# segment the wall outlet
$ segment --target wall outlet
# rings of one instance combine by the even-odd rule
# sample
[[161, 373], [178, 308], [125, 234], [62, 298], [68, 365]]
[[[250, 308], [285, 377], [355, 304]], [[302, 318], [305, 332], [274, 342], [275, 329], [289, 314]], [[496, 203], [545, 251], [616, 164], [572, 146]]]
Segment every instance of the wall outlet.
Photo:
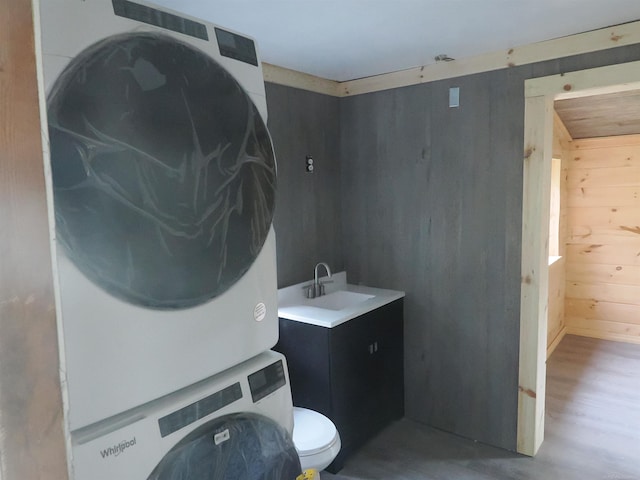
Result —
[[314, 169], [314, 161], [311, 155], [307, 155], [306, 157], [305, 164], [305, 168], [306, 172], [311, 173], [313, 173]]

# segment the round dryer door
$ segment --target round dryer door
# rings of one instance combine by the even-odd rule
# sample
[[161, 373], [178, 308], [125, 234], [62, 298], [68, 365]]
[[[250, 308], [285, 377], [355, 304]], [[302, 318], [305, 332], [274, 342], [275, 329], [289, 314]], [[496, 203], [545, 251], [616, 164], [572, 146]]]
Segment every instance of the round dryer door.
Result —
[[147, 480], [295, 480], [301, 473], [300, 461], [290, 435], [279, 425], [267, 417], [249, 413], [242, 413], [224, 416], [210, 422], [195, 430], [173, 447], [149, 476]]
[[73, 59], [52, 88], [47, 101], [57, 237], [67, 256], [88, 278], [112, 294], [128, 302], [150, 308], [177, 309], [198, 305], [226, 291], [249, 269], [264, 244], [271, 225], [275, 201], [276, 171], [274, 154], [268, 131], [254, 103], [233, 76], [207, 54], [168, 35], [138, 33], [113, 36], [92, 46]]

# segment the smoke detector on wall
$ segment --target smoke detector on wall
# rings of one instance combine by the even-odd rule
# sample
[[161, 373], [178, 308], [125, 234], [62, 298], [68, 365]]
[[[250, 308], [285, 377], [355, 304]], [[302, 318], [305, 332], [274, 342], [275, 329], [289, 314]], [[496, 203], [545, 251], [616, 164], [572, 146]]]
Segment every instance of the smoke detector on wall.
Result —
[[455, 60], [455, 59], [451, 57], [446, 54], [440, 54], [435, 57], [434, 58], [436, 62], [449, 62]]

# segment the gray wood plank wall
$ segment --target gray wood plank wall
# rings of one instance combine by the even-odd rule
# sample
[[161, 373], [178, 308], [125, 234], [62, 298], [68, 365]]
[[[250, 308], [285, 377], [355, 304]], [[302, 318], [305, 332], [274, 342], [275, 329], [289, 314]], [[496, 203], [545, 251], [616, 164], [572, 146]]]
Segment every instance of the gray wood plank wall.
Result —
[[[524, 79], [640, 59], [640, 46], [631, 46], [502, 70], [340, 99], [338, 115], [333, 98], [268, 84], [270, 126], [280, 160], [277, 222], [279, 281], [282, 286], [309, 278], [308, 269], [323, 253], [339, 265], [343, 260], [351, 282], [405, 291], [405, 379], [407, 416], [444, 430], [510, 450], [516, 449], [519, 324], [524, 92]], [[333, 173], [341, 178], [314, 179], [303, 176], [302, 156], [313, 145], [323, 145], [334, 154], [333, 132], [340, 138]], [[460, 86], [460, 108], [448, 108], [448, 88]], [[318, 233], [319, 224], [333, 229], [320, 238], [305, 238], [304, 233]], [[342, 195], [337, 203], [330, 203], [336, 193]], [[305, 217], [315, 225], [304, 225]], [[341, 236], [335, 233], [342, 222]], [[310, 117], [318, 120], [314, 129]]]
[[[339, 99], [297, 89], [266, 83], [267, 102], [269, 114], [268, 125], [273, 140], [278, 170], [278, 187], [274, 223], [277, 236], [278, 287], [287, 286], [313, 278], [313, 268], [317, 262], [326, 261], [335, 272], [344, 270], [342, 248], [339, 137]], [[315, 169], [312, 174], [305, 171], [305, 155], [313, 155]]]

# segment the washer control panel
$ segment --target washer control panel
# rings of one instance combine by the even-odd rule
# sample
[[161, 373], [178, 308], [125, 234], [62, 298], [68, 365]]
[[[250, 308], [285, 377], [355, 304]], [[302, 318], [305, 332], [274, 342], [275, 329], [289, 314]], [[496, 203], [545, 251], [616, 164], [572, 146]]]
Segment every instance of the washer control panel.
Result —
[[255, 403], [285, 385], [286, 381], [283, 363], [281, 359], [251, 374], [247, 377], [253, 401]]

